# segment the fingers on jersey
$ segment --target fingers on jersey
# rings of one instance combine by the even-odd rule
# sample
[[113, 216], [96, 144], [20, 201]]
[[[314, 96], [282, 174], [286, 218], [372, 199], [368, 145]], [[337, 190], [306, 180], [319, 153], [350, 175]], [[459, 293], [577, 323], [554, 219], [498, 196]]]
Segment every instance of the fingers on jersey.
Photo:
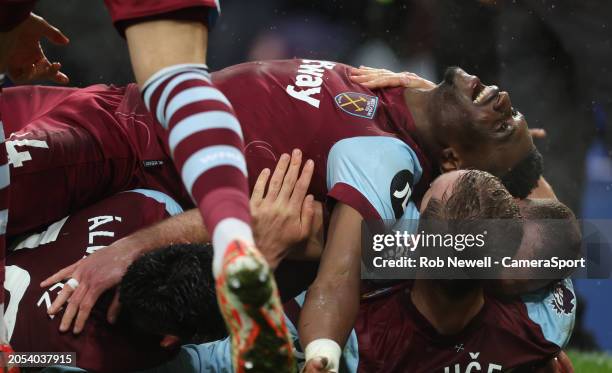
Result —
[[[81, 299], [86, 293], [89, 286], [85, 283], [81, 283], [79, 274], [75, 271], [78, 265], [83, 259], [73, 264], [62, 269], [40, 283], [40, 287], [49, 287], [64, 280], [68, 280], [63, 286], [61, 290], [46, 312], [50, 315], [57, 315], [63, 308], [67, 302], [68, 305], [60, 323], [60, 331], [64, 332], [68, 330], [78, 309], [75, 302]], [[76, 284], [70, 284], [71, 280], [76, 280]]]
[[68, 266], [61, 269], [40, 283], [40, 287], [48, 287], [54, 284], [70, 278], [74, 271], [78, 265], [83, 259], [82, 259]]
[[308, 160], [303, 167], [302, 172], [299, 178], [296, 182], [291, 195], [290, 202], [291, 206], [295, 207], [309, 200], [311, 203], [313, 200], [312, 196], [305, 197], [312, 178], [314, 170], [314, 163], [312, 160]]
[[[168, 131], [168, 142], [176, 167], [180, 171], [184, 184], [200, 208], [207, 228], [214, 234], [216, 226], [223, 219], [234, 218], [250, 224], [246, 163], [242, 152], [243, 140], [240, 125], [234, 114], [232, 106], [225, 96], [211, 84], [206, 65], [198, 64], [174, 65], [161, 70], [150, 78], [143, 87], [143, 95], [145, 103], [158, 122]], [[252, 243], [252, 237], [230, 237], [236, 239]]]
[[79, 283], [79, 281], [74, 278], [70, 278], [66, 283], [65, 285], [69, 286], [73, 289], [76, 289], [78, 287]]
[[270, 180], [270, 183], [268, 187], [268, 191], [265, 198], [275, 199], [279, 195], [281, 187], [283, 186], [283, 181], [285, 177], [286, 172], [291, 160], [290, 156], [287, 154], [282, 154], [277, 164]]
[[270, 174], [270, 169], [264, 168], [260, 173], [253, 188], [251, 199], [251, 205], [258, 206], [262, 201], [264, 196], [265, 190]]
[[[311, 181], [314, 169], [314, 163], [311, 159], [306, 162], [300, 175], [300, 169], [302, 165], [302, 152], [298, 149], [294, 149], [291, 155], [286, 154], [282, 154], [276, 166], [266, 194], [266, 184], [270, 176], [270, 170], [266, 168], [262, 170], [254, 186], [251, 201], [255, 206], [259, 206], [264, 199], [271, 202], [286, 205], [291, 209], [299, 211], [305, 199], [307, 191]], [[312, 202], [312, 196], [308, 199]]]
[[395, 73], [386, 69], [377, 69], [361, 66], [358, 68], [350, 68], [350, 80], [371, 89], [384, 88], [401, 87], [421, 89], [426, 89], [435, 87], [435, 84], [411, 72], [405, 72]]
[[283, 182], [283, 186], [279, 192], [279, 196], [284, 200], [288, 200], [291, 195], [295, 185], [298, 178], [299, 172], [302, 162], [302, 152], [297, 149], [293, 150], [290, 162], [289, 167], [284, 177]]
[[62, 333], [69, 330], [74, 321], [73, 333], [78, 334], [83, 330], [85, 324], [96, 301], [101, 293], [97, 287], [91, 287], [86, 283], [81, 283], [75, 288], [66, 283], [48, 310], [48, 315], [55, 315], [59, 313], [64, 305], [67, 304], [63, 314], [59, 329]]
[[62, 332], [68, 331], [75, 317], [79, 311], [80, 306], [79, 305], [87, 293], [88, 289], [88, 284], [81, 284], [77, 289], [73, 289], [69, 286], [64, 286], [62, 290], [56, 299], [54, 303], [59, 301], [61, 297], [65, 302], [66, 298], [68, 302], [61, 321], [59, 330]]

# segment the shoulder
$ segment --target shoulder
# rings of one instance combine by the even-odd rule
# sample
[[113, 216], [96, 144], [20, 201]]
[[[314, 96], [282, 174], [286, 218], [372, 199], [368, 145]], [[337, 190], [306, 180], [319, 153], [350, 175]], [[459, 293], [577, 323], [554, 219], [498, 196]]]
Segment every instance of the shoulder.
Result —
[[397, 169], [404, 168], [410, 170], [414, 173], [420, 174], [421, 168], [416, 154], [409, 145], [394, 137], [388, 136], [360, 136], [343, 139], [335, 143], [330, 150], [328, 163], [333, 162], [339, 163], [344, 162], [359, 162], [365, 167], [377, 166], [371, 169], [388, 169], [392, 168]]
[[522, 297], [528, 319], [538, 327], [540, 328], [543, 336], [546, 340], [562, 348], [566, 346], [573, 331], [576, 315], [577, 298], [573, 288], [573, 284], [571, 279], [564, 279], [543, 290], [526, 295]]
[[531, 346], [536, 346], [542, 350], [557, 350], [565, 347], [572, 333], [575, 320], [576, 304], [576, 298], [570, 279], [565, 279], [554, 284], [548, 288], [519, 297], [511, 301], [501, 301], [494, 298], [486, 298], [489, 309], [485, 317], [487, 328], [498, 335], [509, 335], [513, 339], [519, 339]]
[[387, 219], [397, 219], [403, 216], [414, 186], [419, 180], [422, 174], [422, 169], [416, 154], [407, 144], [396, 138], [385, 136], [363, 136], [344, 139], [334, 144], [329, 153], [327, 165], [327, 187], [329, 191], [336, 189], [346, 189], [355, 190], [368, 200], [369, 204], [377, 211], [380, 218]]

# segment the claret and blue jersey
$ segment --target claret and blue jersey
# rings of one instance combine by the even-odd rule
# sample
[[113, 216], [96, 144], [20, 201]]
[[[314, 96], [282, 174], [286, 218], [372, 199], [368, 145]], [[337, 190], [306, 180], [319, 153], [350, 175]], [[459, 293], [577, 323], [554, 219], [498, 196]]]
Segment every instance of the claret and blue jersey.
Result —
[[366, 219], [418, 218], [418, 211], [413, 201], [415, 186], [427, 185], [431, 174], [430, 164], [414, 137], [415, 128], [410, 112], [403, 99], [403, 89], [376, 90], [372, 91], [349, 81], [349, 66], [333, 62], [302, 59], [288, 60], [245, 63], [213, 73], [213, 81], [226, 95], [232, 103], [242, 126], [245, 140], [245, 150], [251, 187], [263, 168], [273, 168], [279, 156], [296, 148], [302, 149], [305, 158], [315, 160], [315, 173], [310, 191], [320, 202], [329, 199], [347, 204], [356, 209]]
[[[309, 191], [320, 201], [339, 201], [357, 209], [364, 219], [381, 219], [416, 218], [418, 213], [414, 203], [429, 184], [431, 172], [430, 163], [414, 137], [415, 128], [410, 112], [403, 99], [403, 88], [371, 91], [351, 82], [349, 78], [349, 66], [332, 62], [298, 59], [281, 61], [255, 62], [234, 66], [212, 74], [213, 82], [231, 101], [241, 125], [244, 138], [245, 154], [251, 189], [262, 169], [275, 167], [279, 156], [296, 148], [303, 150], [304, 158], [315, 160], [315, 170]], [[29, 158], [11, 169], [13, 184], [17, 185], [23, 178], [20, 174], [49, 176], [44, 171], [62, 166], [63, 173], [53, 173], [55, 179], [71, 181], [65, 188], [58, 188], [58, 206], [53, 206], [41, 221], [32, 222], [27, 216], [20, 220], [20, 213], [28, 211], [29, 195], [26, 187], [16, 188], [24, 191], [22, 196], [12, 196], [14, 206], [9, 231], [15, 233], [40, 226], [71, 212], [71, 206], [81, 205], [79, 191], [90, 190], [83, 175], [85, 164], [98, 179], [92, 178], [96, 185], [105, 187], [98, 194], [106, 196], [128, 188], [144, 186], [166, 191], [187, 208], [189, 204], [186, 192], [170, 160], [168, 145], [158, 135], [160, 128], [147, 111], [136, 85], [131, 84], [125, 87], [98, 85], [83, 89], [31, 86], [6, 89], [0, 97], [0, 104], [5, 132], [16, 138], [19, 154], [27, 150]], [[106, 172], [99, 172], [99, 162], [113, 163]], [[67, 188], [74, 191], [70, 201], [61, 198]], [[81, 159], [78, 168], [73, 167], [75, 158]], [[41, 182], [26, 180], [28, 185], [37, 185]], [[44, 147], [32, 146], [44, 142]]]

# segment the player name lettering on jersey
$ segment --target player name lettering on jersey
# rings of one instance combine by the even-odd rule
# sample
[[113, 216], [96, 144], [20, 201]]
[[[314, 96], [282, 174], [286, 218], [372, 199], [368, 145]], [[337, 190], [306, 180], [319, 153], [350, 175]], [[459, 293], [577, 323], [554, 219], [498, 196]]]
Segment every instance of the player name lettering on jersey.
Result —
[[114, 232], [101, 230], [93, 231], [97, 228], [102, 225], [110, 223], [114, 221], [122, 222], [122, 218], [118, 216], [112, 216], [106, 215], [104, 216], [99, 216], [88, 219], [88, 222], [92, 224], [89, 227], [88, 243], [89, 245], [86, 250], [86, 254], [85, 256], [105, 247], [107, 245], [95, 245], [94, 241], [96, 237], [112, 237], [116, 236]]
[[[123, 218], [119, 216], [107, 215], [100, 215], [87, 219], [88, 223], [87, 246], [83, 258], [107, 246], [106, 244], [100, 244], [100, 240], [112, 242], [115, 236], [115, 232], [98, 228], [104, 228], [108, 224], [114, 222], [123, 222]], [[53, 242], [59, 238], [59, 232], [69, 217], [67, 217], [52, 225], [48, 230], [40, 234], [36, 234], [23, 241], [17, 248], [33, 248]], [[38, 307], [45, 306], [45, 313], [51, 307], [52, 301], [51, 293], [60, 291], [65, 286], [65, 282], [59, 282], [54, 284], [44, 291], [36, 303]], [[49, 315], [50, 320], [56, 316]], [[111, 238], [103, 240], [103, 237]], [[40, 239], [39, 235], [45, 238]]]
[[462, 364], [457, 363], [452, 366], [448, 366], [444, 368], [444, 373], [473, 373], [480, 372], [493, 373], [502, 371], [502, 366], [498, 364], [492, 363], [486, 364], [482, 364], [477, 360], [480, 352], [473, 353], [469, 352], [470, 357], [472, 360], [464, 367], [462, 367]]
[[[321, 86], [323, 82], [324, 69], [330, 70], [337, 64], [326, 61], [303, 59], [301, 64], [298, 68], [298, 74], [295, 79], [294, 85], [288, 85], [286, 88], [286, 92], [292, 97], [305, 102], [314, 107], [319, 108], [320, 101], [317, 97], [321, 91]], [[296, 90], [296, 86], [300, 88]]]

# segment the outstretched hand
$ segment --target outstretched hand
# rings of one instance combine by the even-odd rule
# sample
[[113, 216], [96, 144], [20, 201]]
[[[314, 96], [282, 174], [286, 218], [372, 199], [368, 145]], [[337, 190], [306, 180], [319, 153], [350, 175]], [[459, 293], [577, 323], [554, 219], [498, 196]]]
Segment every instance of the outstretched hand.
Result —
[[[312, 195], [306, 196], [313, 172], [314, 164], [312, 160], [306, 162], [301, 173], [299, 171], [302, 164], [302, 153], [296, 149], [291, 156], [284, 154], [280, 159], [270, 181], [267, 192], [266, 188], [271, 170], [264, 170], [260, 175], [254, 188], [251, 200], [251, 205], [254, 221], [254, 230], [260, 248], [272, 266], [277, 265], [288, 253], [288, 248], [307, 237], [311, 230], [314, 211], [314, 203]], [[65, 308], [60, 325], [60, 331], [66, 332], [71, 328], [76, 335], [82, 331], [94, 305], [104, 292], [118, 285], [130, 264], [141, 255], [139, 241], [127, 236], [60, 270], [42, 282], [40, 286], [45, 288], [72, 278], [79, 284], [73, 288], [69, 283], [65, 283], [62, 289], [47, 311], [51, 315], [57, 315]], [[117, 319], [120, 309], [118, 289], [107, 312], [107, 319], [111, 324]]]
[[42, 49], [41, 41], [44, 37], [55, 45], [65, 45], [69, 43], [69, 39], [58, 29], [51, 25], [43, 18], [31, 13], [28, 18], [14, 29], [6, 33], [0, 33], [0, 73], [5, 71], [14, 83], [25, 83], [37, 80], [49, 80], [61, 84], [66, 84], [70, 81], [67, 76], [60, 71], [62, 65], [58, 62], [50, 62]]
[[[56, 283], [69, 279], [74, 279], [79, 282], [75, 289], [66, 283], [48, 310], [48, 315], [57, 315], [67, 303], [60, 325], [60, 331], [64, 332], [70, 329], [74, 321], [73, 331], [76, 335], [82, 331], [93, 307], [102, 293], [119, 284], [128, 267], [136, 258], [136, 251], [129, 245], [124, 244], [126, 240], [119, 240], [108, 247], [101, 249], [86, 257], [62, 269], [42, 282], [40, 287], [49, 287]], [[118, 290], [116, 292], [107, 314], [107, 318], [110, 323], [114, 323], [120, 310]]]
[[350, 73], [350, 78], [354, 83], [358, 83], [370, 89], [390, 88], [401, 87], [419, 89], [430, 89], [436, 86], [434, 83], [415, 74], [410, 72], [405, 72], [395, 73], [389, 70], [372, 68], [364, 66], [360, 66], [359, 68], [351, 68]]
[[[253, 228], [257, 245], [270, 264], [273, 269], [289, 252], [289, 248], [295, 244], [306, 239], [311, 231], [314, 213], [314, 199], [312, 195], [306, 195], [314, 171], [314, 162], [310, 160], [306, 161], [300, 175], [300, 168], [302, 164], [302, 152], [296, 148], [291, 155], [282, 154], [270, 179], [270, 170], [264, 169], [260, 174], [254, 187], [251, 199], [251, 210], [253, 218]], [[266, 186], [269, 178], [269, 184], [266, 193]]]

